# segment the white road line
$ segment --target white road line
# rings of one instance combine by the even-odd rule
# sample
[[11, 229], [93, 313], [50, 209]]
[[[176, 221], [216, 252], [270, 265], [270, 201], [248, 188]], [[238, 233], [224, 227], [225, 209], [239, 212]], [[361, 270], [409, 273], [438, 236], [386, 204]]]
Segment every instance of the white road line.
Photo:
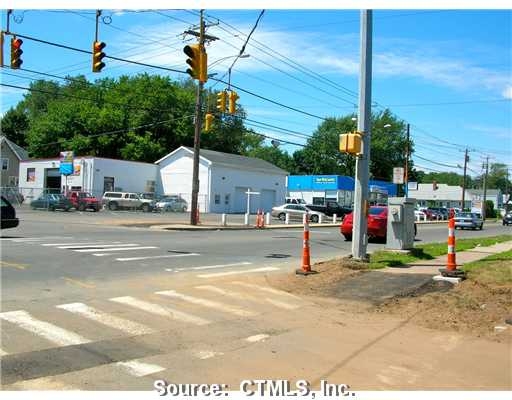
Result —
[[56, 248], [63, 249], [72, 249], [70, 250], [78, 249], [76, 250], [81, 249], [90, 248], [94, 246], [98, 249], [104, 249], [102, 248], [108, 249], [118, 247], [127, 247], [140, 246], [140, 245], [135, 243], [127, 244], [105, 244], [99, 243], [97, 244], [87, 244], [73, 245], [59, 246]]
[[177, 272], [195, 270], [203, 270], [210, 269], [225, 268], [234, 266], [247, 265], [252, 265], [252, 263], [250, 262], [239, 262], [235, 263], [218, 265], [202, 266], [197, 267], [181, 268], [169, 268], [165, 269], [166, 271], [171, 272]]
[[117, 329], [132, 335], [138, 335], [152, 333], [154, 332], [154, 330], [141, 324], [105, 313], [88, 306], [82, 303], [72, 303], [55, 306], [56, 307], [79, 315], [115, 329]]
[[103, 248], [85, 249], [74, 250], [72, 251], [79, 252], [85, 252], [83, 253], [92, 252], [98, 252], [103, 250], [108, 251], [124, 251], [137, 250], [148, 249], [152, 249], [159, 248], [156, 246], [141, 246], [139, 247], [121, 247], [109, 248], [101, 249]]
[[177, 254], [167, 255], [153, 256], [141, 257], [121, 258], [116, 258], [117, 261], [133, 261], [149, 259], [150, 259], [173, 258], [178, 257], [197, 256], [201, 254], [195, 253], [189, 253], [185, 254]]
[[282, 295], [296, 299], [300, 300], [300, 297], [294, 295], [284, 291], [279, 290], [264, 286], [261, 286], [244, 282], [238, 281], [234, 281], [230, 283], [250, 288], [255, 289], [278, 295]]
[[111, 243], [115, 244], [118, 243], [122, 243], [120, 242], [112, 241], [110, 242], [88, 242], [64, 243], [49, 243], [41, 244], [41, 246], [49, 247], [50, 246], [64, 246], [83, 245], [99, 245], [105, 243]]
[[126, 296], [122, 297], [112, 298], [108, 300], [118, 303], [127, 305], [153, 314], [185, 322], [190, 323], [197, 325], [205, 325], [211, 323], [211, 321], [189, 314], [182, 312], [176, 310], [169, 307], [164, 307], [160, 305], [140, 300], [130, 296]]
[[160, 372], [166, 369], [158, 365], [145, 363], [141, 362], [137, 360], [128, 360], [130, 361], [116, 362], [115, 365], [119, 366], [123, 369], [128, 373], [136, 377], [141, 377]]
[[205, 299], [199, 298], [194, 297], [179, 293], [170, 289], [169, 291], [164, 291], [154, 292], [157, 294], [176, 298], [195, 304], [210, 308], [216, 309], [239, 316], [244, 317], [254, 316], [258, 314], [254, 312], [242, 309], [238, 307], [232, 306], [222, 303]]
[[30, 238], [1, 238], [1, 240], [9, 240], [15, 242], [32, 242], [43, 241], [51, 239], [73, 239], [73, 237], [50, 236], [49, 236], [48, 237]]
[[42, 337], [51, 342], [61, 346], [75, 345], [90, 342], [90, 340], [79, 335], [54, 325], [50, 323], [33, 318], [30, 314], [25, 311], [21, 310], [17, 311], [5, 312], [0, 314], [0, 319], [2, 319], [12, 323], [24, 329]]
[[114, 254], [112, 253], [93, 253], [93, 256], [101, 257], [106, 256], [110, 256]]
[[270, 337], [270, 335], [266, 334], [257, 334], [259, 335], [254, 335], [246, 338], [245, 340], [252, 343], [262, 341]]
[[4, 356], [9, 354], [0, 348], [0, 356]]
[[298, 308], [300, 306], [268, 298], [260, 298], [243, 293], [238, 292], [234, 291], [230, 291], [219, 288], [215, 286], [207, 285], [195, 286], [196, 290], [197, 289], [210, 291], [218, 294], [239, 299], [244, 299], [256, 302], [262, 302], [262, 300], [271, 304], [279, 308], [290, 310]]
[[221, 272], [217, 273], [203, 274], [197, 275], [197, 277], [202, 278], [208, 278], [233, 275], [249, 273], [264, 272], [273, 271], [279, 270], [279, 268], [273, 267], [261, 267], [263, 268], [250, 269], [237, 271]]
[[216, 356], [222, 355], [225, 353], [206, 350], [195, 350], [197, 351], [192, 351], [193, 356], [197, 358], [202, 360], [212, 358]]

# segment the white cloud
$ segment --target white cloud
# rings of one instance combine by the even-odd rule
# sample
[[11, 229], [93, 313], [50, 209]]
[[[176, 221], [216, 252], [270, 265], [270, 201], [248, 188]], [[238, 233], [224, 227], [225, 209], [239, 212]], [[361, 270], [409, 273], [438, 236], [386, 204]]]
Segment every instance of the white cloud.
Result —
[[512, 99], [512, 85], [510, 85], [505, 88], [502, 93], [502, 96], [507, 99]]

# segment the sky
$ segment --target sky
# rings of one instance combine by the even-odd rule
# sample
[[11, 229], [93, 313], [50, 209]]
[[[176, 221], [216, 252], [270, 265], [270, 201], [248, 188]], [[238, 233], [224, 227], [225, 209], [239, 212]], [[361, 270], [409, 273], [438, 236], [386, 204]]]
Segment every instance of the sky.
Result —
[[[377, 112], [387, 107], [400, 119], [410, 124], [411, 139], [415, 142], [414, 164], [419, 170], [462, 172], [465, 148], [469, 150], [469, 176], [482, 174], [482, 165], [488, 156], [490, 163], [505, 163], [512, 171], [512, 10], [430, 9], [403, 9], [374, 9], [373, 14], [373, 38], [372, 111]], [[360, 62], [360, 9], [266, 9], [256, 25], [262, 9], [257, 9], [258, 3], [251, 3], [252, 9], [237, 9], [235, 4], [204, 10], [208, 34], [219, 38], [207, 45], [209, 73], [220, 79], [226, 74], [253, 29], [244, 53], [246, 57], [237, 59], [232, 69], [231, 83], [238, 87], [239, 101], [247, 113], [246, 125], [265, 135], [282, 141], [282, 148], [291, 154], [302, 147], [286, 143], [304, 144], [326, 117], [343, 117], [357, 112]], [[3, 84], [25, 87], [34, 79], [51, 79], [36, 72], [44, 72], [61, 77], [83, 74], [90, 80], [142, 73], [168, 75], [173, 79], [186, 79], [186, 57], [182, 47], [195, 42], [195, 38], [182, 32], [197, 28], [199, 17], [198, 9], [137, 9], [105, 8], [110, 4], [105, 2], [99, 26], [99, 39], [107, 44], [104, 52], [109, 55], [177, 70], [181, 73], [146, 67], [108, 59], [101, 74], [91, 73], [91, 55], [24, 39], [22, 70], [2, 69], [1, 79]], [[11, 32], [86, 50], [91, 48], [95, 31], [95, 9], [71, 9], [53, 8], [49, 9], [15, 9], [9, 22]], [[2, 93], [1, 114], [16, 105], [27, 91], [0, 85]], [[219, 91], [227, 86], [210, 79], [204, 86]], [[6, 30], [6, 13], [4, 9], [1, 14], [2, 30]], [[4, 49], [4, 57], [8, 57], [8, 45]]]

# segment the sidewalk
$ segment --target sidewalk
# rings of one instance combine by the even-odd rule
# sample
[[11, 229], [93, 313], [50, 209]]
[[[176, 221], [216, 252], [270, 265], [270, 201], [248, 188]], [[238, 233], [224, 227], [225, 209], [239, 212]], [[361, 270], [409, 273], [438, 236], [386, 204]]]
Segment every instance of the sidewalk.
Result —
[[[343, 281], [338, 285], [336, 297], [343, 299], [363, 302], [373, 304], [378, 304], [390, 298], [397, 296], [405, 295], [413, 292], [424, 285], [432, 281], [432, 277], [439, 274], [439, 268], [446, 268], [446, 254], [427, 261], [419, 261], [406, 266], [396, 267], [390, 267], [380, 270], [375, 270], [360, 274], [352, 278]], [[485, 247], [478, 247], [471, 250], [464, 251], [457, 253], [457, 265], [459, 268], [464, 264], [482, 259], [496, 253], [512, 250], [512, 241], [509, 241]]]

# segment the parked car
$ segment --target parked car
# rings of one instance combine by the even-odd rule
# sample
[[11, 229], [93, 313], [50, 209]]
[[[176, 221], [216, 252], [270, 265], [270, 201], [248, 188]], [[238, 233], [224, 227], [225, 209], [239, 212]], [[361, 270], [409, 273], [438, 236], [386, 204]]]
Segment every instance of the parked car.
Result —
[[70, 200], [61, 194], [55, 194], [43, 193], [38, 199], [34, 200], [30, 203], [31, 209], [46, 209], [50, 211], [55, 211], [56, 209], [60, 209], [65, 211], [69, 211], [73, 206]]
[[90, 209], [94, 211], [99, 211], [100, 207], [100, 201], [96, 197], [91, 194], [87, 192], [77, 191], [70, 191], [67, 196], [71, 202], [74, 208], [80, 211], [83, 211], [87, 209]]
[[316, 211], [322, 212], [328, 216], [332, 217], [335, 213], [339, 217], [343, 217], [348, 213], [352, 212], [352, 208], [340, 206], [336, 201], [328, 201], [323, 205], [317, 205], [307, 204], [306, 206], [310, 209]]
[[130, 209], [141, 210], [145, 212], [153, 211], [155, 205], [155, 201], [151, 199], [147, 199], [143, 198], [140, 194], [136, 193], [124, 192], [105, 192], [103, 196], [102, 201], [103, 205], [110, 210], [114, 211], [120, 209]]
[[483, 220], [481, 214], [468, 212], [462, 212], [455, 215], [454, 222], [455, 220], [455, 229], [460, 228], [458, 229], [470, 228], [474, 230], [478, 228], [478, 229], [482, 230], [483, 226]]
[[0, 229], [14, 228], [19, 225], [19, 220], [16, 216], [16, 210], [7, 199], [3, 196], [0, 197], [1, 205], [1, 220]]
[[427, 220], [427, 216], [424, 212], [419, 210], [415, 210], [414, 212], [415, 218], [416, 220], [425, 221]]
[[306, 202], [304, 199], [300, 198], [286, 197], [285, 201], [287, 205], [288, 204], [306, 204]]
[[325, 214], [321, 212], [312, 210], [306, 206], [298, 204], [285, 204], [280, 206], [272, 208], [271, 215], [283, 221], [286, 219], [286, 214], [288, 213], [290, 219], [298, 219], [302, 221], [303, 215], [307, 213], [310, 215], [309, 220], [312, 222], [319, 222], [320, 217], [325, 217]]
[[[379, 239], [385, 241], [387, 234], [387, 224], [388, 206], [371, 206], [368, 211], [367, 224], [367, 234], [369, 239]], [[353, 228], [353, 213], [349, 213], [344, 218], [340, 227], [340, 232], [345, 238], [348, 241], [352, 240]], [[414, 222], [414, 237], [417, 233], [417, 226]]]
[[155, 208], [156, 211], [173, 211], [186, 212], [188, 208], [187, 202], [181, 197], [176, 195], [166, 196], [162, 198], [156, 203]]
[[448, 218], [448, 215], [449, 213], [447, 209], [442, 207], [429, 207], [428, 210], [430, 210], [435, 213], [433, 214], [436, 215], [437, 215], [438, 219], [445, 220], [449, 219]]
[[507, 225], [507, 226], [511, 224], [512, 224], [512, 213], [508, 213], [504, 215], [502, 222], [504, 226]]

